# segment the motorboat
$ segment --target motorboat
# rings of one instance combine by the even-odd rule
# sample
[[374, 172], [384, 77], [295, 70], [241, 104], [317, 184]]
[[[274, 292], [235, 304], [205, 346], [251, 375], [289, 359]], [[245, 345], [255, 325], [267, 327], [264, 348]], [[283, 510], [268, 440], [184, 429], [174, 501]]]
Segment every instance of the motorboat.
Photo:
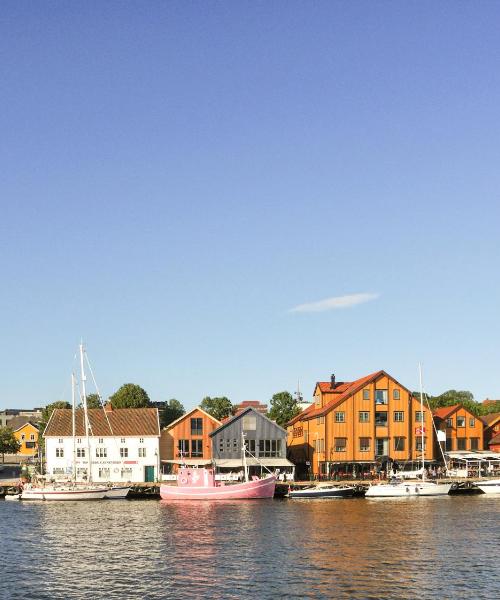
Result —
[[128, 495], [131, 489], [131, 486], [111, 486], [107, 488], [104, 498], [109, 499], [125, 499]]
[[288, 498], [305, 498], [309, 499], [318, 498], [343, 498], [352, 497], [355, 491], [355, 486], [338, 486], [330, 484], [320, 484], [318, 485], [305, 487], [300, 489], [290, 489], [287, 495]]
[[382, 483], [372, 484], [365, 493], [365, 498], [370, 498], [401, 497], [438, 496], [447, 495], [452, 487], [452, 483], [437, 483], [430, 481], [403, 481], [396, 480], [386, 483]]

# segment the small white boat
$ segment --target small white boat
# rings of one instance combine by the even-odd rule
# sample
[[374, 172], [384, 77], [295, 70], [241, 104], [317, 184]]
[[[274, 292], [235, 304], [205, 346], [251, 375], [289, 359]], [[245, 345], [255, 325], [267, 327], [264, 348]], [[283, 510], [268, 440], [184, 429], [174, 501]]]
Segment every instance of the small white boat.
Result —
[[131, 489], [129, 486], [112, 486], [107, 489], [104, 497], [108, 499], [122, 499], [126, 498], [129, 493]]
[[500, 494], [500, 478], [495, 480], [487, 480], [483, 481], [475, 482], [475, 484], [483, 493], [490, 494]]
[[52, 501], [100, 500], [104, 498], [108, 488], [104, 487], [71, 485], [58, 485], [36, 486], [28, 484], [23, 490], [21, 494], [21, 500]]
[[371, 485], [368, 489], [365, 495], [366, 498], [402, 497], [435, 496], [448, 495], [452, 485], [451, 483], [438, 484], [430, 481], [403, 482], [395, 481], [397, 482], [382, 483]]
[[320, 485], [298, 489], [288, 491], [287, 497], [292, 498], [302, 498], [306, 499], [321, 498], [344, 498], [353, 496], [355, 489], [353, 486], [349, 486], [321, 485]]
[[22, 495], [18, 493], [16, 494], [6, 494], [4, 498], [7, 501], [16, 501], [20, 500], [21, 496]]

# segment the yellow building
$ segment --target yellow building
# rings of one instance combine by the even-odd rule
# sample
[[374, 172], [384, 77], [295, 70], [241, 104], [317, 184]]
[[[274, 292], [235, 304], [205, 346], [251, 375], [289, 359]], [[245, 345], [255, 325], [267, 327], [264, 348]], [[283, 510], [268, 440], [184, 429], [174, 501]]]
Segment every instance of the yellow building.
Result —
[[38, 446], [39, 430], [36, 424], [26, 419], [26, 417], [14, 417], [7, 422], [7, 426], [13, 430], [14, 435], [21, 445], [20, 450], [18, 454], [20, 455], [29, 457], [36, 456], [38, 452]]
[[287, 424], [289, 456], [296, 463], [298, 473], [324, 476], [339, 472], [367, 472], [378, 462], [385, 457], [397, 462], [422, 460], [422, 426], [425, 455], [425, 460], [434, 460], [432, 413], [425, 405], [422, 418], [419, 399], [413, 397], [410, 391], [384, 371], [378, 371], [352, 382], [336, 382], [334, 374], [329, 382], [318, 382], [315, 387], [313, 404]]

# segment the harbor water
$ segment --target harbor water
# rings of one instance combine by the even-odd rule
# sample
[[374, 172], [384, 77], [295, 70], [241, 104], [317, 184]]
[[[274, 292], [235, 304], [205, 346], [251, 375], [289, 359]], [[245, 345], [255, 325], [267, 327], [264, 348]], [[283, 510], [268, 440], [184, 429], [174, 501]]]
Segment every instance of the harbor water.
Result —
[[44, 599], [279, 598], [499, 598], [498, 541], [500, 537], [500, 497], [476, 496], [400, 499], [278, 500], [219, 502], [198, 502], [122, 501], [38, 503], [0, 501], [0, 597], [5, 599], [28, 598]]

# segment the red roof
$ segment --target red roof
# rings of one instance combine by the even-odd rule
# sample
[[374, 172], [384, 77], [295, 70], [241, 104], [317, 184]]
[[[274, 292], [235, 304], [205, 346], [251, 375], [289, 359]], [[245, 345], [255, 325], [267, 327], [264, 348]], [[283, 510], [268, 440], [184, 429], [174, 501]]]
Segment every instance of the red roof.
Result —
[[496, 424], [500, 419], [500, 412], [496, 412], [498, 413], [492, 413], [485, 415], [482, 416], [481, 419], [486, 426], [488, 428]]
[[[88, 412], [91, 431], [90, 434], [94, 436], [160, 436], [158, 417], [158, 408], [125, 408], [123, 409], [115, 409], [106, 413], [101, 409], [89, 409]], [[50, 418], [44, 433], [44, 437], [68, 437], [72, 435], [72, 409], [55, 409]], [[75, 414], [76, 427], [75, 435], [79, 437], [85, 436], [84, 417], [84, 409], [76, 409]]]
[[499, 432], [490, 440], [489, 445], [490, 446], [496, 445], [500, 445], [500, 432]]
[[318, 416], [322, 416], [343, 402], [349, 397], [365, 386], [368, 383], [376, 379], [383, 374], [388, 375], [382, 370], [380, 370], [357, 380], [350, 382], [337, 382], [334, 389], [331, 388], [331, 382], [317, 382], [316, 387], [319, 387], [322, 392], [333, 394], [333, 398], [330, 399], [329, 402], [322, 407], [316, 408], [314, 404], [308, 407], [286, 425], [291, 425], [300, 420], [307, 420]]
[[442, 407], [433, 411], [433, 416], [440, 419], [444, 420], [446, 419], [462, 405], [458, 404], [454, 404], [456, 405]]

